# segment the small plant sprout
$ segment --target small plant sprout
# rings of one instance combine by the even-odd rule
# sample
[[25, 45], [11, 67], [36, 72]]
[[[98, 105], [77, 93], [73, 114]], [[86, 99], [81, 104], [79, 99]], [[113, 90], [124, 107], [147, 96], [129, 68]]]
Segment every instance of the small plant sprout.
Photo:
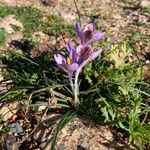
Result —
[[[54, 58], [59, 67], [63, 69], [68, 74], [72, 91], [74, 95], [74, 102], [75, 104], [79, 103], [79, 90], [78, 79], [79, 75], [82, 70], [82, 68], [96, 58], [101, 55], [102, 51], [102, 49], [97, 49], [93, 50], [89, 45], [94, 42], [99, 40], [102, 39], [105, 33], [100, 31], [95, 33], [94, 32], [94, 24], [92, 23], [87, 24], [84, 29], [83, 32], [79, 23], [76, 23], [76, 31], [81, 41], [77, 47], [75, 48], [72, 43], [69, 42], [66, 47], [66, 48], [68, 52], [68, 57], [66, 58], [60, 54], [56, 54], [55, 53]], [[73, 75], [75, 79], [73, 81]]]

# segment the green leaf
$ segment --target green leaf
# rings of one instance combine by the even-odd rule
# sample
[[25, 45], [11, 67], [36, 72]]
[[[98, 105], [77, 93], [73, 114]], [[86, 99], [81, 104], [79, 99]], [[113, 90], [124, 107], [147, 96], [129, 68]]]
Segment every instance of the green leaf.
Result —
[[109, 117], [108, 112], [106, 107], [102, 107], [101, 110], [103, 114], [103, 115], [105, 118], [105, 122], [109, 121]]
[[77, 116], [76, 112], [68, 111], [63, 117], [58, 124], [56, 128], [55, 134], [54, 135], [51, 141], [51, 150], [55, 150], [54, 149], [56, 143], [57, 137], [60, 131], [73, 119]]

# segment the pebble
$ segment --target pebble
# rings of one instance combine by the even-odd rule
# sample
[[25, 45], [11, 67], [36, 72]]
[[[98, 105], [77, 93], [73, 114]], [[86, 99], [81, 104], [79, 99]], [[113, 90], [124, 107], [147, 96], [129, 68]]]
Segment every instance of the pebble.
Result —
[[145, 62], [146, 64], [150, 64], [150, 60], [146, 60]]
[[16, 134], [18, 134], [23, 133], [23, 129], [19, 123], [17, 121], [16, 123], [12, 123], [7, 126], [10, 128], [10, 131]]

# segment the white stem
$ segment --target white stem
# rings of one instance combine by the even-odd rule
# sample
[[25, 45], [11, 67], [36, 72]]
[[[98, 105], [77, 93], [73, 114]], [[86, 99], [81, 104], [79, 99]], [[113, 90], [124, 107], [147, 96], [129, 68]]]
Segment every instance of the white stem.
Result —
[[79, 103], [79, 88], [78, 81], [79, 73], [81, 72], [77, 71], [76, 70], [75, 77], [75, 83], [74, 94], [75, 100], [75, 104]]
[[74, 86], [74, 95], [75, 103], [78, 103], [79, 102], [78, 98], [79, 94], [79, 90], [78, 79], [79, 74], [76, 73], [75, 75], [75, 79], [74, 83], [75, 81]]

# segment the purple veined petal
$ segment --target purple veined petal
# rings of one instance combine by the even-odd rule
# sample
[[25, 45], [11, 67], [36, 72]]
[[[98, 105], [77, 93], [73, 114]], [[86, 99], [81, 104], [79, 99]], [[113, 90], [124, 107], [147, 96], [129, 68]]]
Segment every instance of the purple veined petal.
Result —
[[77, 62], [77, 53], [75, 47], [69, 42], [67, 46], [65, 47], [67, 48], [69, 53], [69, 56], [74, 64], [75, 63]]
[[85, 48], [83, 45], [79, 45], [76, 49], [77, 53], [77, 61], [79, 65], [83, 62], [84, 58], [84, 54]]
[[84, 38], [83, 45], [88, 46], [86, 45], [90, 44], [90, 40], [91, 41], [94, 34], [94, 28], [95, 28], [93, 23], [90, 23], [86, 25], [84, 29], [84, 36], [83, 40]]
[[84, 46], [80, 44], [80, 45], [77, 46], [76, 51], [78, 55], [82, 50], [83, 50]]
[[76, 71], [79, 65], [76, 63], [74, 63], [69, 66], [68, 67], [68, 72], [70, 73], [75, 71], [75, 69]]
[[80, 52], [78, 59], [78, 63], [79, 65], [83, 63], [92, 53], [92, 49], [89, 47], [84, 47]]
[[96, 32], [88, 43], [89, 45], [89, 43], [93, 43], [93, 42], [101, 40], [104, 36], [105, 34], [105, 32], [104, 32], [98, 31], [100, 32]]
[[62, 55], [58, 54], [55, 54], [54, 57], [55, 60], [58, 65], [63, 64], [63, 60], [65, 59]]
[[99, 56], [101, 55], [102, 51], [102, 49], [100, 49], [92, 53], [88, 59], [90, 60], [88, 61], [91, 61], [95, 59]]
[[70, 56], [72, 60], [73, 63], [76, 63], [77, 61], [77, 54], [76, 50], [72, 50], [72, 54]]
[[66, 72], [67, 70], [67, 66], [65, 58], [63, 56], [59, 54], [55, 54], [54, 57], [55, 60], [59, 67], [65, 70]]
[[101, 55], [102, 51], [102, 49], [98, 50], [92, 53], [91, 54], [88, 58], [84, 61], [83, 62], [78, 68], [77, 70], [78, 74], [81, 72], [82, 68], [93, 60], [97, 58], [97, 57]]
[[79, 56], [78, 63], [80, 65], [81, 65], [85, 59], [84, 54], [82, 54]]
[[69, 53], [71, 50], [75, 50], [75, 48], [71, 42], [68, 42], [68, 45], [67, 43], [66, 48], [68, 51]]
[[77, 33], [80, 38], [82, 45], [83, 43], [84, 38], [83, 40], [84, 37], [84, 34], [82, 30], [81, 26], [79, 22], [77, 22], [75, 26], [75, 29]]
[[93, 23], [89, 23], [85, 26], [84, 31], [84, 32], [89, 31], [94, 32], [95, 28]]
[[71, 50], [69, 46], [68, 45], [67, 43], [66, 48], [67, 50], [70, 54], [70, 50]]

